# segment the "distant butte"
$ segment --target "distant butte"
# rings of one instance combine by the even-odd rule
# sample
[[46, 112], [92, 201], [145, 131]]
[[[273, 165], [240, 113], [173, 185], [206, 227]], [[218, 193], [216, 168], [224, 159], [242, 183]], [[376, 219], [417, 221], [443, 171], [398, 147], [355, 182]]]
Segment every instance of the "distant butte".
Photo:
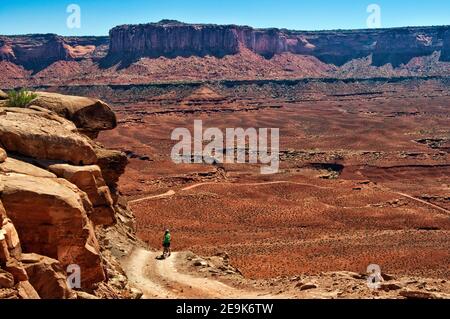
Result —
[[[221, 78], [232, 79], [259, 79], [320, 77], [347, 78], [351, 77], [446, 76], [450, 75], [450, 26], [422, 27], [410, 27], [386, 29], [343, 30], [321, 31], [298, 31], [272, 28], [258, 29], [247, 26], [203, 24], [190, 24], [168, 19], [155, 23], [117, 26], [110, 31], [109, 37], [65, 37], [52, 34], [40, 35], [0, 36], [0, 67], [5, 70], [6, 79], [0, 80], [0, 87], [28, 84], [39, 85], [70, 83], [100, 83], [104, 84], [123, 83], [145, 83], [164, 80], [200, 80]], [[175, 61], [160, 62], [159, 58], [167, 58]], [[203, 65], [208, 65], [208, 70], [202, 71]], [[124, 69], [125, 75], [119, 72]]]

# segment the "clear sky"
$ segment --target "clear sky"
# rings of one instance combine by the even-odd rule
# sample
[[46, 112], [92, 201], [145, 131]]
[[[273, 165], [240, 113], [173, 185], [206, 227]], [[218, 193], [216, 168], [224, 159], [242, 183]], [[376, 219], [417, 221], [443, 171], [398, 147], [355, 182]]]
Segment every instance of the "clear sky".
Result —
[[[162, 19], [176, 19], [184, 22], [249, 25], [256, 27], [273, 27], [303, 30], [343, 29], [353, 29], [366, 28], [366, 21], [369, 15], [366, 11], [369, 4], [378, 4], [381, 9], [381, 27], [390, 27], [426, 25], [450, 25], [450, 0], [444, 0], [68, 0], [0, 0], [0, 34], [56, 33], [63, 35], [107, 35], [109, 30], [116, 25], [152, 22], [156, 22]], [[69, 15], [66, 10], [70, 4], [77, 4], [81, 10], [81, 28], [68, 28], [66, 22]]]

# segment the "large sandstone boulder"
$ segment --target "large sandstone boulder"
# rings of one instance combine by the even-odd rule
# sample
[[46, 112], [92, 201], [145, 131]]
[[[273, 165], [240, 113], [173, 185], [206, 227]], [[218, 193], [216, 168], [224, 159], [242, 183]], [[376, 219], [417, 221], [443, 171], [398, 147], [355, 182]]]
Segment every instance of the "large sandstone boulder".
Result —
[[47, 114], [33, 109], [11, 108], [0, 110], [0, 143], [2, 147], [9, 151], [36, 158], [45, 159], [66, 161], [71, 163], [87, 165], [93, 164], [98, 160], [92, 146], [87, 138], [77, 133], [77, 130], [73, 123], [55, 115]]
[[2, 163], [0, 163], [0, 173], [17, 173], [22, 174], [39, 177], [54, 178], [58, 177], [56, 175], [46, 170], [40, 168], [31, 164], [12, 158], [8, 158]]
[[77, 127], [88, 132], [97, 132], [103, 130], [107, 130], [114, 129], [117, 125], [117, 120], [115, 114], [107, 104], [99, 100], [85, 97], [71, 96], [45, 92], [35, 92], [39, 96], [32, 103], [35, 105], [46, 108], [53, 111], [71, 121], [74, 122]]
[[46, 299], [63, 299], [74, 298], [74, 293], [67, 284], [66, 278], [66, 274], [60, 262], [54, 259], [36, 254], [32, 253], [33, 254], [23, 254], [21, 260], [27, 273], [30, 282], [41, 298]]
[[93, 221], [95, 225], [111, 225], [116, 222], [115, 213], [113, 206], [113, 201], [111, 197], [110, 191], [103, 178], [101, 170], [98, 165], [82, 166], [75, 166], [67, 164], [53, 164], [48, 167], [49, 170], [57, 175], [57, 176], [65, 179], [72, 183], [87, 194], [93, 206], [93, 213], [88, 217]]
[[74, 264], [80, 265], [82, 273], [81, 280], [83, 287], [90, 288], [92, 284], [105, 279], [98, 245], [92, 225], [86, 213], [92, 209], [85, 193], [80, 191], [76, 186], [63, 179], [38, 177], [13, 173], [0, 176], [0, 181], [4, 186], [1, 198], [8, 214], [16, 227], [20, 237], [22, 247], [24, 252], [32, 252], [58, 259], [64, 267]]
[[3, 100], [8, 99], [8, 93], [7, 95], [4, 91], [0, 90], [0, 100]]

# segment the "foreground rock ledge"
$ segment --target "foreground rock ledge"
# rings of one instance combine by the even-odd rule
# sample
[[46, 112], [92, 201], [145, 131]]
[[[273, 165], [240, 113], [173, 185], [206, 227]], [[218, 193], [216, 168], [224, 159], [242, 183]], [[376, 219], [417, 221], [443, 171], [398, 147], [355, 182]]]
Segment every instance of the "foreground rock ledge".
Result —
[[115, 114], [107, 104], [100, 100], [84, 97], [63, 95], [55, 93], [43, 92], [36, 92], [38, 96], [32, 103], [33, 104], [50, 110], [67, 119], [72, 121], [78, 128], [90, 134], [96, 134], [96, 132], [103, 130], [109, 130], [114, 129], [117, 125], [117, 120]]
[[0, 181], [5, 186], [1, 198], [9, 216], [15, 225], [21, 237], [21, 241], [24, 251], [38, 253], [59, 260], [65, 268], [72, 263], [80, 266], [83, 272], [82, 283], [83, 287], [89, 287], [94, 283], [105, 280], [105, 276], [103, 271], [99, 248], [91, 221], [88, 219], [86, 209], [92, 209], [86, 195], [64, 179], [46, 178], [11, 173], [0, 177]]
[[[0, 299], [7, 298], [83, 298], [87, 296], [105, 298], [134, 298], [135, 296], [120, 265], [115, 247], [134, 246], [136, 241], [133, 216], [124, 199], [120, 198], [117, 188], [117, 182], [128, 161], [124, 153], [106, 150], [89, 138], [95, 138], [100, 130], [109, 129], [116, 127], [116, 117], [107, 105], [99, 100], [55, 94], [40, 93], [36, 103], [42, 106], [32, 104], [24, 108], [8, 107], [8, 100], [0, 101], [0, 277]], [[81, 291], [73, 291], [67, 287], [67, 266], [77, 264], [81, 271]]]
[[60, 160], [69, 162], [75, 164], [95, 164], [97, 158], [92, 146], [87, 138], [79, 134], [74, 124], [60, 117], [30, 109], [12, 108], [0, 109], [0, 142], [7, 151], [19, 153], [23, 155], [41, 159]]
[[95, 225], [112, 225], [116, 222], [115, 213], [113, 206], [113, 202], [110, 191], [103, 178], [101, 170], [97, 165], [81, 166], [75, 166], [67, 164], [53, 164], [48, 167], [49, 170], [58, 176], [67, 180], [75, 185], [87, 194], [93, 206], [93, 213], [89, 216]]

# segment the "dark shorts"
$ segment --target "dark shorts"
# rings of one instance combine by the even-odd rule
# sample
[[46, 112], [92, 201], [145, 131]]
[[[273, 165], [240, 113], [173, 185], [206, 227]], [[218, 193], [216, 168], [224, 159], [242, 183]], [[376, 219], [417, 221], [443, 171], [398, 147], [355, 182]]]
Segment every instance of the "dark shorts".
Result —
[[170, 243], [163, 243], [163, 247], [166, 248], [170, 248]]

